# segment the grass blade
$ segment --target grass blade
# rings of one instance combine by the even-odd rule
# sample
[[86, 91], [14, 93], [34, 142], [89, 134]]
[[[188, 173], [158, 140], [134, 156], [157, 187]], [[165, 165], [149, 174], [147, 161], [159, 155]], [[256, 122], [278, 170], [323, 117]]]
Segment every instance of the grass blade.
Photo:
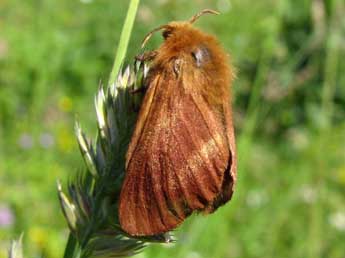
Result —
[[131, 0], [129, 6], [127, 14], [123, 28], [121, 34], [120, 39], [113, 66], [110, 76], [109, 81], [109, 85], [113, 84], [115, 82], [116, 78], [117, 75], [122, 64], [126, 54], [129, 41], [133, 26], [137, 10], [140, 0]]

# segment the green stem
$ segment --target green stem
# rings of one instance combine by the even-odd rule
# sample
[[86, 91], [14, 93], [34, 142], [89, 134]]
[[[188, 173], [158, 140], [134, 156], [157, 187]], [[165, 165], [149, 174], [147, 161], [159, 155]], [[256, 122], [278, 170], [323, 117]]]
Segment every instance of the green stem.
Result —
[[74, 237], [72, 233], [70, 233], [68, 239], [65, 250], [63, 258], [70, 258], [74, 257], [75, 251], [77, 246], [77, 242], [75, 237]]
[[340, 54], [339, 56], [340, 34], [337, 24], [333, 21], [333, 26], [331, 26], [326, 49], [326, 56], [324, 74], [324, 82], [322, 92], [322, 109], [327, 129], [331, 124], [333, 112], [333, 100], [336, 88], [337, 73], [338, 69]]
[[134, 22], [137, 10], [140, 0], [131, 0], [129, 6], [127, 14], [123, 28], [121, 34], [115, 59], [109, 80], [109, 85], [113, 84], [116, 80], [116, 78], [122, 64], [126, 54], [129, 41]]

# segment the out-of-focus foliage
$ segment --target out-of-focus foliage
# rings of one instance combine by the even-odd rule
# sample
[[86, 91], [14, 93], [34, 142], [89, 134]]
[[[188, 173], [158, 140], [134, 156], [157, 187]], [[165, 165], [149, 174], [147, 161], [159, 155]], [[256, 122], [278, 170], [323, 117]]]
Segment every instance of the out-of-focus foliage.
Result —
[[[231, 55], [232, 61], [237, 68], [237, 78], [233, 86], [239, 157], [239, 172], [238, 185], [232, 202], [210, 217], [195, 216], [177, 231], [179, 242], [173, 245], [151, 247], [137, 257], [186, 257], [193, 258], [220, 257], [343, 257], [345, 233], [345, 72], [345, 3], [341, 0], [263, 0], [259, 1], [241, 0], [142, 0], [133, 32], [128, 55], [129, 63], [139, 51], [140, 42], [146, 33], [155, 27], [175, 19], [184, 20], [205, 7], [221, 10], [222, 16], [205, 16], [195, 25], [216, 35]], [[55, 185], [57, 177], [65, 182], [73, 176], [82, 163], [73, 130], [75, 113], [91, 134], [96, 133], [93, 106], [93, 98], [100, 80], [107, 81], [128, 2], [124, 0], [40, 0], [0, 0], [0, 246], [0, 258], [6, 257], [10, 239], [15, 238], [24, 230], [24, 257], [41, 256], [52, 258], [61, 257], [67, 236], [67, 230], [57, 199]], [[161, 41], [161, 37], [154, 36], [147, 48], [156, 47]]]

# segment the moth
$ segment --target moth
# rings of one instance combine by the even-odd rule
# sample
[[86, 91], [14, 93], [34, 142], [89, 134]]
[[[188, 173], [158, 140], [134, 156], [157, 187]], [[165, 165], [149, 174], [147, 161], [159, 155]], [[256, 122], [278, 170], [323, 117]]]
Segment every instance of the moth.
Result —
[[137, 58], [149, 62], [150, 68], [144, 83], [146, 90], [126, 156], [126, 173], [119, 200], [119, 221], [123, 230], [133, 236], [147, 236], [160, 234], [174, 229], [194, 212], [211, 213], [231, 199], [236, 181], [236, 155], [230, 93], [230, 87], [234, 76], [227, 55], [216, 38], [193, 27], [193, 23], [205, 13], [219, 14], [215, 11], [207, 9], [195, 15], [188, 21], [172, 22], [159, 27], [148, 33], [143, 42], [143, 46], [155, 32], [161, 31], [164, 41], [158, 49], [142, 54]]

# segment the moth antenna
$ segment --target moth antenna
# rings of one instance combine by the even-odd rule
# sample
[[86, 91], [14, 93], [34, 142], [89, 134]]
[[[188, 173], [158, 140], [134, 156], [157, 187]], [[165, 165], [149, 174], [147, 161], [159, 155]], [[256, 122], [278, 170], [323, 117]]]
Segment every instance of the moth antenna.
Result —
[[217, 11], [210, 9], [205, 9], [203, 10], [192, 17], [189, 21], [189, 23], [193, 24], [195, 21], [205, 14], [214, 14], [218, 15], [221, 14]]
[[145, 36], [143, 42], [142, 40], [141, 48], [144, 48], [149, 39], [150, 39], [155, 32], [162, 30], [168, 27], [168, 25], [163, 25], [159, 27], [154, 29], [151, 31]]

